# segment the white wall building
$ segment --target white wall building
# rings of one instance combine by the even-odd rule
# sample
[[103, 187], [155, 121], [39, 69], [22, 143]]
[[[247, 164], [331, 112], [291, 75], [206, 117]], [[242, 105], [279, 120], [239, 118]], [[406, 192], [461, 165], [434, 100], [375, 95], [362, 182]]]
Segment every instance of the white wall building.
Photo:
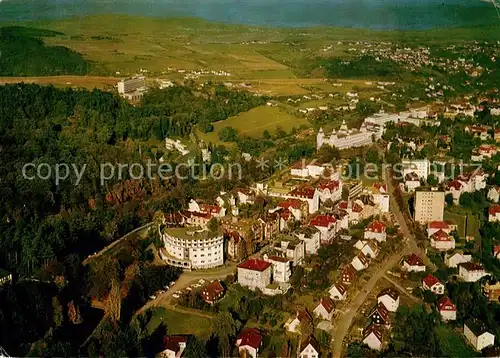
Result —
[[467, 341], [473, 346], [475, 350], [480, 351], [485, 348], [494, 345], [495, 341], [495, 336], [486, 329], [485, 325], [481, 322], [473, 319], [468, 319], [464, 324], [464, 335]]
[[444, 262], [446, 266], [451, 268], [455, 268], [460, 264], [473, 261], [472, 260], [472, 255], [468, 254], [464, 254], [460, 252], [456, 252], [452, 254], [450, 254], [445, 256]]
[[476, 263], [471, 262], [467, 262], [459, 265], [459, 272], [458, 276], [465, 282], [475, 282], [481, 279], [481, 278], [489, 275], [482, 266]]
[[238, 283], [243, 286], [253, 289], [258, 288], [263, 291], [271, 282], [272, 270], [272, 264], [266, 261], [257, 259], [250, 259], [242, 263], [237, 266], [238, 274]]
[[426, 181], [430, 172], [430, 161], [427, 159], [411, 159], [413, 160], [406, 159], [402, 159], [403, 173], [403, 177], [413, 172], [417, 174], [419, 178], [423, 179]]
[[224, 261], [224, 243], [223, 234], [218, 232], [212, 232], [208, 230], [189, 227], [189, 228], [180, 227], [182, 228], [164, 228], [160, 234], [163, 240], [164, 246], [160, 251], [160, 255], [169, 265], [180, 267], [187, 269], [203, 269], [217, 267], [223, 265]]

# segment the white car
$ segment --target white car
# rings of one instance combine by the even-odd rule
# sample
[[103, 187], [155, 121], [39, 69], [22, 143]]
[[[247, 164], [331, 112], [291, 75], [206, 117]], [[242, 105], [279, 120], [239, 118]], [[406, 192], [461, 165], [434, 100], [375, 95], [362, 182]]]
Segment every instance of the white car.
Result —
[[175, 281], [171, 281], [173, 282], [170, 282], [169, 286], [171, 287], [171, 286], [175, 285]]
[[180, 291], [176, 291], [175, 294], [180, 295], [183, 293]]
[[203, 279], [201, 279], [197, 282], [199, 282], [199, 284], [204, 284], [206, 281]]
[[192, 287], [194, 288], [198, 288], [202, 286], [199, 284], [193, 284]]
[[187, 292], [188, 291], [192, 291], [192, 288], [190, 287], [186, 287]]
[[173, 294], [172, 297], [178, 299], [180, 296], [177, 294]]
[[153, 300], [157, 298], [156, 297], [155, 295], [150, 295], [149, 298]]

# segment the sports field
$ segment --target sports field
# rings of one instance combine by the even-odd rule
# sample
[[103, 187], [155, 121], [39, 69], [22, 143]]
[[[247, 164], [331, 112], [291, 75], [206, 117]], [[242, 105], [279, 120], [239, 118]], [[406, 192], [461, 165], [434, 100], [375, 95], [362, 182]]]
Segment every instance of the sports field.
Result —
[[199, 137], [207, 143], [216, 143], [220, 142], [218, 134], [220, 130], [226, 127], [231, 127], [238, 131], [239, 135], [243, 135], [253, 137], [262, 137], [264, 130], [268, 130], [271, 134], [275, 132], [278, 127], [289, 133], [292, 128], [298, 128], [303, 125], [309, 127], [310, 123], [307, 119], [297, 117], [280, 107], [259, 106], [249, 111], [230, 118], [226, 120], [214, 123], [214, 131], [210, 133], [204, 133], [198, 132]]

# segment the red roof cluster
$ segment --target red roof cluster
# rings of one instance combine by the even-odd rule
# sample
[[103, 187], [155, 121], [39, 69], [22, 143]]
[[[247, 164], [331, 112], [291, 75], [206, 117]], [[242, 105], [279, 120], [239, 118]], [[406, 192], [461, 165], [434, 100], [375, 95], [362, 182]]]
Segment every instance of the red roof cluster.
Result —
[[243, 346], [249, 346], [255, 349], [259, 348], [262, 341], [262, 336], [258, 329], [252, 328], [246, 328], [238, 335], [237, 340], [237, 345], [238, 347]]
[[368, 231], [378, 233], [382, 233], [386, 231], [386, 225], [380, 221], [374, 220], [369, 226], [365, 228], [365, 231]]
[[296, 188], [287, 194], [296, 197], [304, 198], [313, 199], [316, 189], [310, 186], [306, 185]]
[[271, 263], [268, 262], [263, 260], [257, 259], [248, 259], [248, 260], [238, 265], [237, 267], [240, 268], [257, 271], [263, 271], [270, 267]]
[[430, 274], [424, 278], [423, 281], [427, 287], [431, 288], [432, 287], [436, 284], [439, 283], [441, 283], [440, 280], [433, 275], [431, 274]]
[[331, 225], [336, 223], [336, 221], [335, 217], [328, 215], [319, 215], [315, 217], [310, 221], [310, 225], [322, 227], [328, 227]]
[[279, 204], [278, 206], [286, 209], [290, 208], [299, 209], [302, 207], [302, 203], [301, 201], [297, 199], [289, 198]]
[[340, 186], [340, 182], [339, 181], [335, 181], [329, 180], [331, 181], [324, 181], [320, 183], [319, 182], [318, 188], [319, 190], [323, 190], [328, 189], [331, 191], [333, 191], [338, 190]]

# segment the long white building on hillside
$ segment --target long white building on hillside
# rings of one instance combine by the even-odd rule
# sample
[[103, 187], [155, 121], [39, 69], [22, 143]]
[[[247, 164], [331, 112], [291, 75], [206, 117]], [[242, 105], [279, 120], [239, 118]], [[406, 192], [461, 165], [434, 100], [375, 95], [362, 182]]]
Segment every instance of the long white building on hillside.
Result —
[[325, 144], [330, 146], [334, 146], [339, 149], [344, 149], [369, 145], [375, 140], [380, 139], [382, 133], [379, 126], [363, 124], [359, 130], [353, 129], [348, 129], [344, 120], [342, 125], [338, 131], [333, 130], [330, 136], [326, 135], [321, 127], [317, 135], [317, 147], [318, 149]]

